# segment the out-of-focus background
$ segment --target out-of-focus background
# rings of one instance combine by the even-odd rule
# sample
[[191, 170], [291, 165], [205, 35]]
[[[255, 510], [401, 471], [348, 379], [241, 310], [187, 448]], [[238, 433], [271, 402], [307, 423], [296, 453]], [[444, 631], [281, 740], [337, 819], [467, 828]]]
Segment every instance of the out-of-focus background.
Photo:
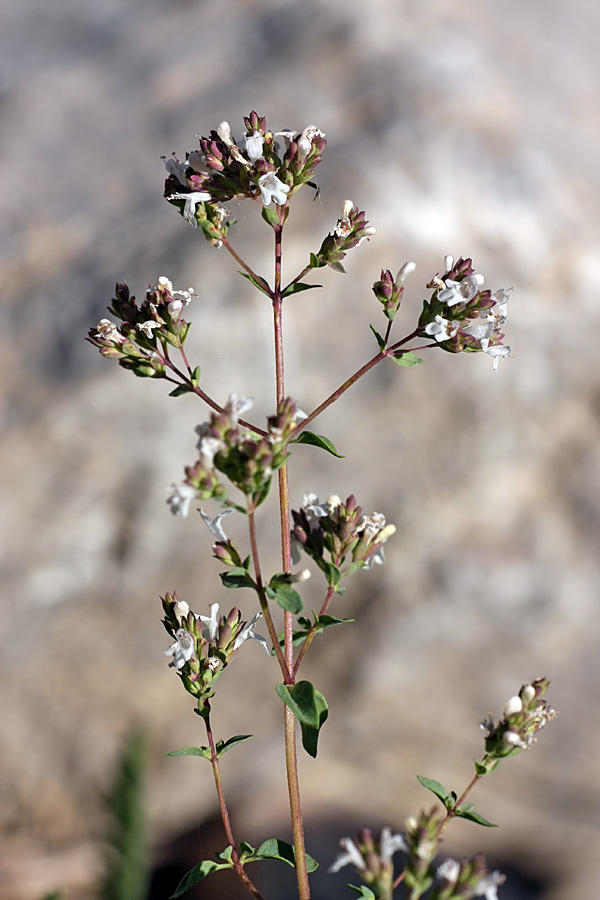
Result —
[[[596, 897], [600, 868], [599, 684], [600, 384], [598, 373], [599, 284], [600, 8], [586, 0], [345, 0], [97, 0], [91, 2], [3, 0], [0, 69], [2, 480], [1, 528], [3, 597], [1, 611], [0, 899], [35, 900], [60, 887], [66, 900], [92, 900], [101, 874], [107, 817], [104, 799], [127, 734], [141, 724], [148, 734], [147, 800], [157, 898], [169, 895], [184, 867], [223, 843], [208, 764], [163, 756], [168, 750], [203, 741], [201, 724], [162, 653], [170, 641], [160, 625], [159, 594], [174, 589], [200, 613], [213, 601], [251, 603], [219, 588], [210, 536], [197, 517], [175, 520], [164, 505], [168, 486], [195, 457], [193, 428], [207, 413], [196, 398], [168, 399], [164, 384], [136, 380], [83, 342], [88, 328], [102, 317], [116, 280], [126, 280], [138, 296], [161, 275], [197, 291], [188, 353], [203, 369], [204, 388], [222, 402], [230, 391], [257, 396], [256, 420], [273, 411], [270, 310], [226, 255], [207, 245], [162, 199], [163, 155], [182, 154], [225, 118], [239, 135], [242, 115], [256, 108], [273, 130], [318, 125], [330, 142], [318, 172], [319, 198], [308, 188], [295, 201], [286, 244], [286, 273], [292, 278], [334, 224], [346, 196], [365, 209], [379, 234], [347, 257], [348, 275], [318, 272], [325, 289], [290, 298], [286, 311], [287, 387], [308, 411], [376, 351], [368, 325], [384, 321], [369, 288], [382, 269], [417, 262], [395, 330], [411, 331], [430, 277], [443, 268], [443, 254], [470, 255], [492, 289], [514, 285], [507, 338], [514, 354], [494, 376], [490, 357], [430, 352], [419, 369], [376, 369], [317, 423], [346, 456], [342, 461], [298, 447], [291, 476], [292, 501], [297, 507], [305, 490], [356, 496], [398, 525], [385, 567], [356, 575], [333, 612], [359, 621], [327, 632], [304, 670], [331, 701], [317, 760], [301, 760], [309, 851], [329, 865], [337, 838], [364, 824], [401, 829], [406, 816], [431, 800], [414, 779], [419, 772], [458, 790], [471, 778], [471, 757], [482, 754], [479, 721], [535, 675], [552, 677], [551, 701], [562, 712], [532, 751], [506, 763], [477, 791], [476, 809], [502, 827], [489, 831], [461, 821], [449, 831], [444, 853], [459, 855], [481, 850], [510, 877], [500, 896], [549, 900]], [[224, 776], [239, 836], [253, 843], [287, 834], [276, 668], [251, 641], [221, 679], [214, 709], [218, 737], [254, 732], [256, 738], [224, 757]], [[271, 272], [270, 235], [251, 204], [237, 205], [231, 240], [262, 274]], [[263, 518], [261, 536], [267, 571], [277, 568], [275, 525]], [[350, 871], [317, 883], [316, 897], [343, 896]], [[222, 895], [216, 875], [202, 896]], [[242, 521], [229, 529], [242, 542]]]

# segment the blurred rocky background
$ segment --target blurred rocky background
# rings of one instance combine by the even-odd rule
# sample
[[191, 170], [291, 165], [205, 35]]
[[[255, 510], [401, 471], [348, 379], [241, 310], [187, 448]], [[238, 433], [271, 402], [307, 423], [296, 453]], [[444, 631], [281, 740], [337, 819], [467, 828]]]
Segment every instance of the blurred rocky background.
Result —
[[[385, 567], [357, 575], [333, 611], [359, 620], [316, 641], [305, 672], [329, 698], [331, 709], [317, 760], [301, 760], [309, 851], [329, 865], [339, 837], [364, 824], [402, 828], [405, 816], [431, 801], [414, 777], [422, 773], [456, 789], [466, 785], [482, 743], [478, 722], [535, 675], [553, 678], [550, 698], [561, 713], [533, 751], [506, 763], [478, 791], [475, 808], [502, 827], [488, 831], [460, 821], [448, 833], [446, 853], [484, 852], [510, 876], [501, 897], [586, 900], [597, 895], [600, 867], [599, 683], [600, 385], [598, 370], [600, 235], [599, 7], [585, 0], [294, 0], [49, 0], [1, 0], [0, 62], [2, 506], [0, 899], [35, 900], [60, 887], [66, 900], [94, 898], [103, 863], [107, 791], [126, 735], [142, 724], [149, 734], [148, 810], [157, 898], [168, 896], [183, 869], [223, 844], [208, 764], [163, 756], [166, 751], [202, 741], [201, 725], [165, 658], [158, 595], [174, 588], [199, 612], [211, 602], [245, 601], [220, 589], [209, 535], [196, 516], [176, 521], [164, 505], [168, 486], [195, 457], [193, 428], [207, 413], [193, 398], [168, 399], [164, 384], [137, 381], [83, 342], [86, 331], [102, 317], [116, 280], [127, 280], [138, 296], [161, 275], [197, 290], [188, 352], [203, 367], [204, 388], [221, 401], [230, 391], [257, 396], [256, 420], [273, 410], [270, 310], [225, 254], [210, 247], [162, 199], [163, 155], [195, 149], [196, 137], [227, 118], [239, 134], [241, 117], [255, 107], [273, 128], [318, 125], [330, 141], [318, 175], [320, 197], [307, 188], [295, 202], [286, 244], [286, 271], [291, 278], [332, 227], [347, 196], [364, 208], [379, 234], [348, 257], [348, 275], [318, 272], [326, 289], [291, 298], [286, 309], [287, 385], [302, 408], [310, 410], [376, 351], [368, 325], [383, 318], [369, 289], [381, 269], [417, 261], [395, 329], [412, 329], [430, 277], [442, 268], [443, 254], [470, 255], [492, 289], [515, 284], [508, 335], [514, 356], [494, 376], [490, 357], [431, 352], [419, 369], [375, 369], [317, 424], [346, 456], [339, 462], [305, 446], [296, 452], [290, 488], [296, 507], [304, 491], [351, 493], [398, 525]], [[273, 690], [277, 670], [252, 642], [220, 681], [214, 721], [219, 736], [254, 732], [255, 739], [224, 757], [224, 775], [239, 835], [255, 844], [272, 835], [287, 837], [279, 705]], [[232, 240], [262, 274], [271, 273], [270, 237], [252, 209], [237, 204]], [[316, 897], [347, 896], [348, 871], [317, 882]], [[275, 527], [264, 516], [261, 537], [267, 570], [277, 568]], [[201, 896], [223, 896], [217, 875]]]

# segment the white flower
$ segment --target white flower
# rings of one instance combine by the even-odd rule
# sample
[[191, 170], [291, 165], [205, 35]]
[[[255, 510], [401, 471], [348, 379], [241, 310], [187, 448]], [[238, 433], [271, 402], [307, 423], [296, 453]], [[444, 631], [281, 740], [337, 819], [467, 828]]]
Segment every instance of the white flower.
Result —
[[385, 562], [385, 556], [383, 547], [381, 547], [366, 560], [362, 569], [368, 571], [372, 569], [374, 564], [383, 565]]
[[168, 665], [173, 666], [177, 669], [181, 669], [191, 658], [194, 655], [196, 642], [194, 636], [185, 629], [181, 628], [176, 631], [175, 638], [175, 642], [172, 646], [163, 652], [168, 656], [173, 656], [173, 661]]
[[398, 851], [408, 852], [408, 847], [404, 838], [400, 833], [392, 834], [391, 829], [387, 826], [382, 829], [380, 839], [380, 857], [383, 864], [389, 863], [394, 853]]
[[287, 201], [287, 194], [290, 190], [289, 186], [285, 184], [278, 178], [274, 172], [269, 172], [259, 178], [257, 182], [261, 198], [261, 202], [263, 206], [270, 206], [273, 201], [278, 205], [284, 205]]
[[[497, 345], [484, 347], [484, 342], [482, 339], [482, 349], [489, 355], [493, 357], [494, 361], [494, 372], [498, 372], [498, 366], [500, 357], [510, 356], [511, 351], [509, 346]], [[485, 341], [486, 345], [489, 342]]]
[[441, 880], [445, 880], [450, 884], [454, 885], [458, 877], [460, 870], [460, 865], [458, 861], [451, 858], [448, 858], [438, 866], [436, 873], [437, 877]]
[[216, 130], [219, 136], [228, 146], [234, 143], [232, 132], [230, 125], [227, 121], [222, 121]]
[[494, 872], [488, 873], [479, 883], [476, 887], [474, 896], [483, 896], [487, 900], [498, 900], [497, 887], [505, 882], [505, 876], [495, 870]]
[[214, 458], [216, 454], [225, 448], [225, 444], [219, 439], [212, 436], [206, 436], [201, 438], [198, 443], [199, 457], [202, 467], [207, 471], [211, 470], [214, 466]]
[[166, 501], [172, 514], [177, 517], [187, 517], [190, 505], [196, 494], [195, 489], [189, 485], [181, 482], [179, 485], [174, 484], [170, 485], [171, 493]]
[[159, 323], [153, 320], [148, 320], [142, 323], [138, 323], [136, 327], [138, 330], [143, 332], [150, 340], [153, 336], [153, 330], [161, 327], [161, 323]]
[[210, 617], [205, 617], [200, 615], [197, 617], [201, 624], [203, 637], [209, 641], [213, 641], [217, 638], [219, 622], [218, 618], [219, 606], [218, 602], [210, 605], [211, 614]]
[[402, 284], [407, 276], [413, 272], [414, 272], [416, 268], [416, 264], [411, 261], [407, 261], [400, 269], [396, 277], [396, 281], [398, 284]]
[[251, 621], [244, 626], [236, 638], [233, 644], [233, 650], [237, 650], [247, 639], [253, 639], [259, 641], [262, 645], [267, 655], [270, 655], [267, 640], [262, 636], [252, 630], [254, 626], [262, 616], [261, 611], [255, 615]]
[[253, 406], [254, 398], [250, 396], [243, 397], [238, 399], [237, 394], [231, 393], [226, 404], [225, 409], [234, 423], [238, 422], [239, 418], [243, 415]]
[[467, 326], [462, 329], [463, 333], [471, 336], [478, 340], [482, 341], [482, 349], [483, 347], [483, 341], [489, 342], [489, 339], [494, 331], [495, 323], [495, 316], [485, 318], [485, 320], [478, 320]]
[[264, 141], [264, 137], [260, 132], [255, 130], [251, 136], [245, 136], [245, 147], [248, 157], [253, 164], [262, 156]]
[[456, 335], [458, 328], [458, 323], [444, 319], [441, 315], [436, 315], [435, 321], [428, 324], [425, 329], [425, 333], [435, 338], [436, 342], [442, 342], [447, 340]]
[[121, 343], [126, 339], [120, 333], [116, 325], [110, 319], [103, 318], [97, 325], [98, 330], [94, 337]]
[[178, 193], [167, 196], [167, 200], [178, 199], [184, 199], [185, 203], [183, 213], [184, 218], [193, 228], [197, 228], [197, 222], [195, 217], [196, 205], [200, 202], [211, 202], [211, 196], [208, 192], [203, 191], [187, 193]]
[[335, 861], [328, 869], [328, 873], [336, 873], [344, 866], [350, 864], [354, 865], [359, 870], [364, 871], [367, 869], [367, 865], [362, 855], [354, 842], [350, 838], [346, 837], [341, 839], [339, 843], [344, 852], [338, 855]]
[[221, 524], [222, 519], [233, 511], [231, 508], [223, 510], [212, 520], [201, 507], [199, 511], [201, 518], [218, 541], [227, 542], [228, 540]]
[[510, 298], [508, 293], [514, 289], [514, 285], [506, 289], [502, 288], [492, 294], [492, 300], [494, 300], [496, 304], [495, 310], [498, 310], [495, 314], [501, 317], [503, 321], [507, 319], [507, 305]]
[[160, 276], [157, 283], [157, 290], [164, 289], [171, 293], [173, 291], [173, 287], [172, 283], [168, 277], [164, 276]]
[[522, 688], [520, 693], [522, 700], [524, 704], [530, 704], [535, 697], [535, 688], [530, 683]]
[[187, 618], [190, 608], [186, 601], [181, 601], [177, 600], [174, 604], [172, 610], [175, 617], [180, 622]]
[[525, 749], [526, 745], [525, 743], [517, 733], [512, 731], [508, 731], [504, 733], [503, 738], [504, 743], [508, 746], [515, 747], [520, 747], [521, 749]]
[[179, 161], [177, 157], [174, 154], [172, 157], [165, 159], [165, 164], [168, 174], [174, 175], [181, 185], [184, 186], [187, 184], [186, 178], [186, 174], [189, 167], [187, 161]]
[[445, 272], [448, 273], [453, 268], [454, 264], [454, 257], [451, 255], [446, 255], [444, 258]]
[[521, 698], [517, 694], [508, 700], [504, 708], [503, 714], [505, 718], [516, 713], [520, 713], [523, 708], [523, 704]]
[[386, 521], [385, 516], [380, 513], [375, 512], [368, 516], [363, 516], [357, 528], [357, 532], [364, 531], [368, 543], [371, 543], [376, 536], [381, 532], [385, 525]]
[[324, 138], [325, 134], [313, 125], [309, 125], [304, 129], [297, 142], [298, 153], [298, 157], [302, 162], [311, 152], [314, 139]]
[[328, 515], [330, 511], [330, 505], [328, 501], [320, 505], [318, 497], [315, 493], [309, 492], [304, 494], [302, 502], [302, 507], [310, 524], [318, 520], [318, 518], [324, 517]]
[[483, 285], [484, 281], [484, 277], [479, 274], [475, 273], [467, 276], [460, 282], [449, 279], [445, 280], [445, 288], [439, 292], [438, 298], [440, 302], [448, 306], [452, 306], [461, 303], [467, 303], [473, 299]]

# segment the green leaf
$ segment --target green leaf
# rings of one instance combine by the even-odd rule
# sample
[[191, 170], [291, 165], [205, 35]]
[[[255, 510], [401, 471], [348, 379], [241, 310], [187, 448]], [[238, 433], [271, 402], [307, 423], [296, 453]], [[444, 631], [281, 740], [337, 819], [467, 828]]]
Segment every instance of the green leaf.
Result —
[[313, 433], [309, 431], [303, 431], [296, 439], [292, 439], [290, 443], [306, 444], [318, 447], [325, 450], [331, 454], [338, 458], [345, 458], [344, 456], [338, 453], [334, 445], [327, 437]]
[[310, 255], [310, 264], [311, 268], [319, 268], [324, 266], [324, 263], [321, 263], [318, 256], [311, 252]]
[[254, 856], [255, 852], [255, 848], [245, 841], [241, 840], [240, 842], [241, 856], [242, 861], [246, 857], [250, 856]]
[[423, 776], [417, 776], [418, 781], [427, 789], [435, 794], [440, 800], [445, 801], [448, 797], [448, 793], [444, 787], [437, 781]]
[[355, 621], [354, 619], [346, 618], [341, 619], [328, 615], [322, 615], [317, 619], [318, 627], [321, 629], [335, 625], [340, 624], [351, 623]]
[[228, 845], [224, 851], [215, 854], [215, 858], [218, 860], [221, 860], [228, 863], [232, 863], [232, 855], [233, 849], [231, 845]]
[[270, 225], [274, 228], [278, 227], [280, 223], [278, 214], [277, 214], [276, 210], [270, 208], [266, 206], [263, 206], [261, 213], [262, 218]]
[[[458, 817], [463, 818], [486, 827], [498, 827], [498, 825], [492, 823], [476, 812], [472, 811], [473, 804], [464, 804], [455, 811], [455, 816]], [[470, 809], [465, 808], [470, 806]]]
[[399, 351], [391, 357], [396, 364], [403, 367], [413, 367], [421, 364], [425, 361], [418, 357], [411, 351]]
[[246, 587], [254, 589], [255, 585], [254, 581], [245, 569], [241, 567], [236, 567], [227, 572], [219, 573], [222, 582], [225, 587], [233, 589]]
[[[283, 861], [294, 868], [296, 868], [295, 850], [293, 846], [286, 842], [279, 839], [271, 838], [262, 843], [256, 852], [255, 859], [275, 859]], [[309, 854], [305, 854], [307, 871], [310, 873], [316, 871], [318, 864]]]
[[362, 885], [359, 887], [348, 883], [347, 886], [357, 893], [364, 900], [376, 900], [376, 896], [372, 890], [364, 885]]
[[270, 585], [266, 587], [266, 593], [268, 598], [276, 601], [281, 608], [289, 612], [297, 614], [303, 611], [303, 602], [299, 593], [290, 586], [285, 584], [276, 584], [272, 587]]
[[206, 860], [197, 865], [186, 874], [178, 886], [175, 892], [171, 895], [170, 900], [176, 900], [189, 890], [193, 886], [213, 872], [223, 869], [232, 868], [231, 864], [225, 863], [220, 863], [210, 860]]
[[480, 762], [473, 758], [474, 765], [475, 763], [476, 774], [482, 776], [486, 775], [490, 771], [486, 765]]
[[193, 371], [191, 374], [191, 379], [192, 383], [196, 386], [199, 384], [201, 372], [201, 367], [197, 366]]
[[239, 274], [246, 278], [259, 290], [264, 293], [272, 299], [272, 294], [271, 290], [267, 281], [260, 276], [255, 277], [243, 271], [239, 271]]
[[238, 744], [244, 742], [253, 737], [253, 735], [237, 735], [225, 741], [219, 740], [216, 745], [217, 756], [219, 757]]
[[380, 351], [382, 351], [385, 349], [386, 343], [384, 339], [378, 332], [373, 325], [369, 326], [376, 338]]
[[298, 282], [294, 282], [287, 287], [282, 294], [282, 297], [286, 297], [293, 294], [317, 288], [321, 288], [323, 285], [315, 284], [310, 284]]
[[182, 384], [173, 389], [169, 394], [169, 396], [174, 397], [179, 397], [191, 392], [192, 389], [186, 384]]
[[165, 755], [178, 757], [183, 756], [192, 756], [203, 757], [210, 760], [210, 749], [206, 747], [197, 747], [191, 746], [180, 749], [180, 750], [169, 752]]
[[361, 560], [349, 564], [345, 567], [343, 571], [343, 575], [347, 577], [364, 568], [365, 562]]
[[315, 689], [311, 682], [302, 681], [293, 686], [281, 684], [276, 684], [276, 691], [280, 697], [292, 711], [301, 724], [302, 740], [305, 751], [315, 759], [317, 753], [317, 743], [320, 729], [328, 717], [328, 710], [327, 703], [323, 695]]

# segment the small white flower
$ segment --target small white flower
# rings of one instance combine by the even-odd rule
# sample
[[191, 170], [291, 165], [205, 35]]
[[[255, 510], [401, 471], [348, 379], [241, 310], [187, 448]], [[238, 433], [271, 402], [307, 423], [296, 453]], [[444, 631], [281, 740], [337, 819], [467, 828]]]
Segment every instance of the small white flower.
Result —
[[458, 861], [451, 858], [446, 858], [438, 867], [436, 873], [437, 877], [441, 880], [445, 880], [450, 884], [454, 885], [458, 877], [460, 870], [460, 865]]
[[483, 341], [486, 341], [486, 347], [494, 330], [495, 324], [495, 317], [487, 317], [485, 320], [478, 320], [467, 326], [462, 329], [462, 333], [469, 335], [482, 342], [482, 350], [483, 348]]
[[217, 638], [219, 623], [218, 615], [219, 609], [219, 603], [214, 603], [209, 605], [211, 612], [210, 617], [206, 617], [199, 615], [198, 619], [201, 623], [203, 637], [209, 641], [213, 641]]
[[208, 192], [203, 191], [187, 193], [178, 193], [167, 196], [167, 200], [178, 199], [184, 199], [185, 203], [183, 213], [184, 218], [193, 228], [197, 228], [197, 222], [195, 217], [196, 207], [199, 202], [211, 202], [211, 196]]
[[177, 669], [181, 669], [191, 658], [194, 655], [196, 642], [194, 636], [185, 629], [181, 628], [176, 631], [175, 638], [175, 643], [163, 652], [168, 656], [173, 656], [173, 661], [168, 665], [173, 666]]
[[527, 705], [531, 703], [535, 696], [535, 688], [530, 684], [524, 687], [521, 691], [521, 696], [523, 703]]
[[228, 146], [234, 144], [234, 141], [230, 124], [226, 121], [222, 121], [216, 130], [219, 136]]
[[489, 355], [493, 357], [494, 361], [494, 372], [498, 371], [499, 358], [503, 357], [510, 356], [511, 351], [509, 346], [504, 345], [484, 346], [484, 341], [481, 341], [482, 349]]
[[507, 717], [516, 713], [520, 713], [523, 708], [523, 704], [521, 698], [517, 694], [508, 700], [504, 708], [504, 717]]
[[255, 615], [251, 621], [244, 626], [236, 638], [233, 645], [233, 650], [237, 650], [247, 639], [253, 639], [259, 641], [263, 647], [267, 655], [270, 655], [267, 640], [262, 636], [252, 630], [254, 626], [262, 616], [261, 611]]
[[316, 522], [319, 518], [327, 516], [330, 511], [330, 505], [328, 501], [320, 505], [318, 497], [315, 493], [309, 492], [304, 494], [302, 502], [302, 508], [306, 515], [309, 524]]
[[344, 852], [338, 855], [333, 864], [329, 867], [328, 872], [333, 873], [337, 872], [346, 865], [351, 864], [361, 871], [366, 871], [367, 865], [362, 855], [354, 842], [350, 838], [346, 837], [341, 839], [339, 843]]
[[302, 162], [311, 153], [313, 141], [318, 138], [324, 138], [325, 134], [313, 125], [309, 125], [304, 129], [297, 142], [298, 153], [298, 157]]
[[436, 342], [443, 342], [455, 336], [458, 330], [458, 323], [444, 319], [441, 315], [436, 315], [434, 322], [430, 322], [425, 328], [425, 333], [435, 338]]
[[402, 284], [407, 276], [413, 272], [414, 272], [416, 268], [416, 264], [411, 261], [407, 261], [400, 269], [396, 277], [396, 281], [398, 284]]
[[153, 320], [148, 320], [142, 323], [138, 323], [136, 327], [139, 331], [142, 331], [150, 340], [153, 336], [153, 330], [161, 327], [161, 323], [159, 323]]
[[103, 318], [97, 325], [98, 330], [94, 337], [121, 343], [126, 339], [120, 333], [116, 325], [110, 319]]
[[174, 154], [172, 157], [165, 159], [165, 164], [168, 174], [174, 175], [181, 185], [183, 186], [187, 185], [186, 176], [189, 166], [187, 160], [180, 162]]
[[233, 511], [233, 510], [229, 508], [222, 511], [212, 520], [201, 507], [199, 510], [200, 516], [211, 532], [218, 540], [226, 543], [228, 539], [221, 524], [222, 519]]
[[370, 556], [365, 562], [361, 570], [367, 571], [371, 570], [374, 564], [383, 565], [385, 562], [385, 556], [383, 547], [380, 547], [377, 551]]
[[502, 288], [492, 294], [492, 299], [496, 303], [496, 307], [494, 308], [495, 314], [499, 316], [504, 321], [507, 317], [507, 304], [510, 299], [509, 292], [514, 290], [514, 285], [506, 289]]
[[170, 485], [171, 493], [166, 501], [172, 514], [177, 517], [187, 517], [190, 505], [196, 494], [195, 489], [189, 485], [184, 483], [177, 484]]
[[250, 396], [243, 397], [238, 399], [237, 394], [231, 393], [226, 404], [225, 409], [234, 423], [238, 422], [239, 418], [252, 408], [254, 402], [254, 398]]
[[454, 264], [454, 257], [451, 255], [446, 255], [444, 258], [445, 272], [448, 273], [453, 268]]
[[217, 657], [212, 656], [207, 658], [207, 667], [212, 673], [216, 672], [221, 665], [221, 660]]
[[400, 833], [392, 834], [391, 829], [387, 826], [382, 829], [380, 839], [380, 856], [381, 860], [384, 865], [390, 862], [394, 853], [398, 851], [408, 852], [408, 847], [404, 838]]
[[225, 444], [219, 439], [212, 436], [205, 436], [198, 442], [199, 457], [202, 467], [207, 471], [214, 468], [214, 458], [216, 454], [225, 448]]
[[257, 183], [260, 193], [262, 206], [270, 206], [273, 201], [278, 205], [284, 205], [287, 201], [287, 194], [290, 190], [289, 186], [285, 184], [278, 178], [274, 172], [269, 172], [259, 178]]
[[488, 873], [479, 883], [476, 887], [474, 896], [483, 896], [487, 900], [498, 900], [497, 887], [504, 883], [505, 879], [504, 875], [497, 871]]
[[440, 291], [438, 298], [440, 302], [448, 306], [452, 306], [461, 303], [467, 303], [474, 298], [484, 284], [484, 277], [479, 274], [475, 273], [467, 276], [461, 281], [454, 281], [450, 279], [446, 279], [444, 289]]
[[384, 515], [380, 513], [375, 512], [368, 516], [363, 516], [357, 528], [357, 532], [364, 531], [365, 535], [367, 539], [367, 543], [371, 543], [376, 536], [381, 532], [385, 525], [386, 519]]
[[168, 277], [164, 276], [160, 276], [157, 283], [157, 290], [164, 289], [171, 293], [173, 291], [173, 287], [172, 283]]
[[174, 604], [172, 610], [175, 617], [180, 622], [187, 618], [190, 608], [186, 601], [181, 601], [177, 600]]
[[254, 131], [252, 135], [245, 137], [245, 147], [247, 155], [251, 162], [255, 163], [258, 159], [262, 157], [263, 148], [265, 137], [258, 131]]
[[516, 732], [510, 731], [504, 732], [503, 741], [507, 746], [525, 748], [526, 744]]

